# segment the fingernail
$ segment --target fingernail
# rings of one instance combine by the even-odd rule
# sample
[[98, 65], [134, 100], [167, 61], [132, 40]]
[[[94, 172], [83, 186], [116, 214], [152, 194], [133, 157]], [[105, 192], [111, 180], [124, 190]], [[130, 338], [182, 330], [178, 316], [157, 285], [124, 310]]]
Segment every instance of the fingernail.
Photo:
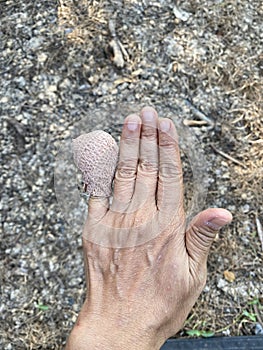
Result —
[[133, 131], [135, 131], [136, 130], [138, 126], [138, 122], [136, 121], [131, 121], [133, 120], [127, 122], [127, 126], [128, 130]]
[[153, 121], [154, 117], [154, 112], [151, 110], [144, 110], [142, 116], [144, 121], [149, 122]]
[[224, 226], [229, 223], [229, 221], [219, 217], [215, 217], [210, 220], [206, 222], [205, 221], [205, 225], [213, 229], [214, 230], [218, 230], [222, 228]]
[[164, 120], [160, 122], [160, 125], [161, 131], [165, 132], [169, 131], [170, 127], [170, 121], [168, 120]]

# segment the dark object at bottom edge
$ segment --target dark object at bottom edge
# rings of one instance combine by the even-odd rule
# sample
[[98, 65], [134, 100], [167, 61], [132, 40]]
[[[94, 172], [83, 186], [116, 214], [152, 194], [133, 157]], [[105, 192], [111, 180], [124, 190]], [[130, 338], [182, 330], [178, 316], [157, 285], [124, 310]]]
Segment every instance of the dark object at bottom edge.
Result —
[[203, 349], [212, 350], [263, 350], [263, 336], [240, 336], [236, 337], [217, 337], [202, 339], [168, 339], [166, 343], [162, 346], [161, 350], [205, 350]]

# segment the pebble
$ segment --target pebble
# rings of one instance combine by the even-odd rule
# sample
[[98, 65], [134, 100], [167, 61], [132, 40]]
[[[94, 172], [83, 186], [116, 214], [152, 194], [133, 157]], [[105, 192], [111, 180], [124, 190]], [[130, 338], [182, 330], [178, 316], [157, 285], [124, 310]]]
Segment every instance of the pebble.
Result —
[[6, 96], [2, 96], [4, 97], [1, 97], [0, 102], [4, 104], [4, 103], [8, 103], [9, 99], [10, 98]]
[[46, 53], [42, 52], [43, 53], [39, 53], [37, 57], [39, 63], [45, 63], [48, 58], [48, 55]]
[[263, 335], [263, 328], [261, 324], [257, 323], [255, 327], [255, 335]]
[[250, 211], [250, 207], [249, 204], [246, 204], [242, 206], [242, 209], [243, 213], [248, 213]]
[[31, 39], [30, 39], [28, 43], [28, 45], [31, 49], [35, 50], [39, 48], [41, 45], [43, 41], [43, 38], [41, 37], [35, 37]]

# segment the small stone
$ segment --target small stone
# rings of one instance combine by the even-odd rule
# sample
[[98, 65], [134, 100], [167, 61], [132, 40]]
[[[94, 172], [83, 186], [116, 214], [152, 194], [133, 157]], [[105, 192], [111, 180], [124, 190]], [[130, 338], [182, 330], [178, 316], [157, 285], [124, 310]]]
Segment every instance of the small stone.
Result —
[[230, 329], [226, 329], [226, 330], [222, 332], [225, 336], [230, 336], [231, 332], [230, 333]]
[[19, 84], [20, 87], [24, 87], [26, 85], [26, 81], [24, 77], [22, 76], [19, 77], [14, 80]]
[[65, 79], [61, 82], [59, 86], [61, 87], [59, 88], [66, 89], [64, 88], [69, 88], [71, 85], [71, 81], [67, 78]]
[[203, 291], [203, 292], [208, 293], [210, 291], [210, 287], [207, 285], [206, 285]]
[[248, 213], [250, 209], [250, 208], [249, 204], [245, 204], [242, 208], [243, 213]]
[[173, 66], [173, 72], [176, 73], [178, 69], [178, 63], [174, 63]]
[[43, 52], [39, 54], [38, 57], [38, 61], [39, 63], [43, 63], [46, 62], [46, 61], [48, 57], [49, 56], [45, 53]]
[[5, 96], [1, 98], [0, 101], [2, 103], [7, 103], [9, 100], [10, 99], [6, 96]]
[[41, 37], [33, 37], [33, 38], [29, 40], [28, 44], [30, 48], [34, 50], [40, 47], [42, 43], [42, 41], [43, 41]]
[[217, 286], [219, 289], [223, 289], [227, 284], [227, 283], [224, 279], [220, 278], [217, 284]]
[[47, 88], [47, 92], [56, 92], [57, 90], [57, 86], [55, 85], [49, 85]]
[[183, 10], [176, 6], [174, 6], [173, 11], [174, 14], [176, 18], [184, 22], [185, 22], [190, 18], [191, 14]]
[[261, 324], [257, 323], [255, 327], [255, 334], [258, 335], [263, 335], [263, 326], [262, 328]]

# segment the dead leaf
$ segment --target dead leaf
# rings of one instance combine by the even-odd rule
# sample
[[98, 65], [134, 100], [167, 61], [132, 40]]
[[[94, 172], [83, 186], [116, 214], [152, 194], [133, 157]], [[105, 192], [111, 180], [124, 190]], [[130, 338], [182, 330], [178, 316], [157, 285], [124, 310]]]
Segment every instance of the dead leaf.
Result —
[[229, 282], [232, 283], [235, 279], [235, 274], [233, 272], [226, 270], [225, 270], [223, 274], [224, 274], [224, 278]]

